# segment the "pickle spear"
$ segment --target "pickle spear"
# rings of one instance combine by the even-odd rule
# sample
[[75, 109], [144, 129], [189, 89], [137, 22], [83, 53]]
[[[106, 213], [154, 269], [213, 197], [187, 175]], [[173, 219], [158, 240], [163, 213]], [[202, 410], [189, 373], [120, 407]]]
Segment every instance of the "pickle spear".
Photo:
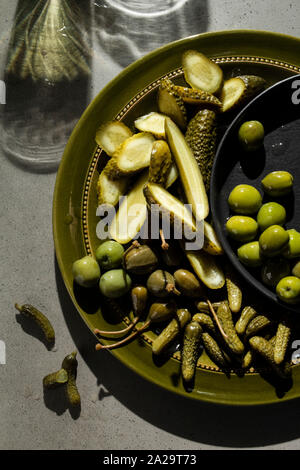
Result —
[[225, 282], [225, 277], [223, 271], [217, 263], [214, 257], [210, 255], [202, 250], [196, 251], [189, 251], [185, 251], [187, 258], [199, 279], [210, 289], [220, 289], [224, 286]]
[[200, 169], [199, 168], [194, 156], [185, 139], [184, 136], [178, 127], [170, 118], [166, 118], [166, 136], [179, 173], [187, 201], [191, 205], [192, 211], [197, 221], [201, 221], [207, 217], [209, 213], [209, 203]]
[[204, 54], [194, 50], [188, 50], [183, 54], [182, 63], [186, 82], [193, 88], [198, 90], [202, 90], [213, 94], [218, 92], [221, 88], [223, 81], [223, 71], [217, 64], [207, 57]]
[[[125, 198], [120, 204], [118, 211], [113, 219], [109, 229], [110, 238], [122, 244], [129, 243], [138, 233], [146, 220], [147, 214], [147, 204], [144, 196], [143, 189], [149, 178], [148, 170], [145, 170], [139, 177]], [[176, 180], [178, 176], [178, 171], [174, 164], [170, 168], [166, 183], [167, 188], [171, 186]]]
[[129, 243], [137, 234], [146, 220], [147, 208], [143, 192], [144, 186], [148, 180], [148, 171], [144, 171], [138, 179], [123, 201], [122, 201], [118, 210], [109, 228], [110, 237], [114, 240], [122, 244]]
[[187, 235], [187, 234], [191, 235], [196, 232], [196, 225], [193, 218], [192, 214], [182, 202], [158, 184], [148, 182], [144, 189], [144, 195], [150, 210], [152, 205], [159, 209], [160, 216], [167, 216], [173, 225], [177, 224], [184, 227], [184, 234]]
[[203, 249], [208, 253], [215, 256], [223, 255], [224, 251], [217, 237], [217, 235], [213, 227], [206, 221], [204, 221], [204, 244]]

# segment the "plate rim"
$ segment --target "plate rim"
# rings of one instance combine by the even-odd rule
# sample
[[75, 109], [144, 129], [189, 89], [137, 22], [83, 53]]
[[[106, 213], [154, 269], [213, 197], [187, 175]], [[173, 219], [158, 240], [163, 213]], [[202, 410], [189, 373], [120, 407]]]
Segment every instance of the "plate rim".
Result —
[[[182, 45], [188, 45], [196, 40], [211, 40], [217, 36], [220, 37], [226, 36], [235, 37], [240, 34], [247, 35], [254, 38], [258, 34], [270, 38], [282, 39], [294, 42], [300, 47], [300, 38], [295, 37], [288, 35], [269, 31], [257, 30], [238, 30], [220, 31], [203, 33], [183, 38], [160, 47], [140, 58], [128, 66], [107, 84], [103, 88], [91, 102], [81, 116], [74, 129], [65, 148], [57, 174], [54, 189], [53, 198], [52, 225], [53, 235], [56, 257], [63, 281], [73, 303], [79, 314], [89, 329], [91, 330], [88, 323], [81, 313], [73, 294], [72, 290], [66, 281], [66, 275], [63, 260], [59, 248], [59, 236], [57, 222], [57, 214], [59, 203], [59, 192], [65, 168], [69, 162], [68, 156], [79, 134], [90, 114], [92, 109], [96, 108], [102, 97], [126, 77], [128, 73], [137, 69], [146, 61], [150, 58], [154, 58], [164, 52]], [[275, 394], [267, 400], [262, 401], [253, 399], [249, 402], [236, 402], [229, 398], [224, 400], [217, 397], [201, 396], [192, 393], [188, 393], [182, 389], [173, 385], [161, 384], [155, 377], [151, 377], [138, 368], [134, 364], [126, 362], [119, 350], [111, 351], [113, 355], [125, 365], [145, 379], [157, 385], [170, 392], [189, 398], [209, 402], [231, 405], [245, 406], [260, 405], [295, 399], [300, 396], [300, 388], [298, 394], [293, 393], [292, 396], [281, 398], [279, 401]], [[224, 375], [222, 372], [214, 371], [203, 371], [203, 373], [219, 374]], [[226, 54], [216, 54], [215, 57], [221, 56]], [[289, 61], [290, 65], [295, 65], [293, 61]], [[296, 68], [300, 67], [300, 60], [299, 64]]]

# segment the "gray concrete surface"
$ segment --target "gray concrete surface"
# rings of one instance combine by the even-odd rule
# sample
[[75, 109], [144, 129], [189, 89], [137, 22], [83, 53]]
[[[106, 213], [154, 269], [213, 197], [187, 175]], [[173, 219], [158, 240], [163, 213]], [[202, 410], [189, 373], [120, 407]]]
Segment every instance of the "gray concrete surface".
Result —
[[[232, 409], [192, 402], [170, 394], [146, 382], [122, 365], [107, 352], [95, 357], [92, 337], [75, 311], [65, 291], [60, 274], [55, 262], [51, 220], [52, 214], [52, 198], [56, 173], [38, 173], [25, 170], [11, 161], [1, 149], [0, 268], [0, 339], [6, 344], [6, 365], [0, 364], [0, 449], [174, 449], [223, 449], [233, 448], [300, 449], [299, 410], [298, 402], [254, 409]], [[300, 36], [300, 2], [296, 0], [208, 0], [205, 5], [200, 0], [199, 32], [242, 28], [267, 30]], [[41, 380], [44, 375], [57, 368], [63, 356], [76, 348], [79, 352], [78, 384], [82, 397], [81, 413], [74, 415], [69, 412], [58, 392], [44, 397]], [[96, 27], [94, 34], [93, 80], [89, 90], [89, 100], [123, 67], [126, 57], [119, 62], [109, 49], [110, 39]], [[57, 332], [56, 352], [49, 352], [28, 324], [17, 322], [14, 302], [30, 302], [49, 314]], [[0, 51], [2, 71], [16, 3], [11, 0], [1, 0], [0, 30], [1, 34]], [[187, 35], [197, 33], [195, 24], [189, 29], [186, 22], [176, 34]], [[96, 7], [98, 16], [105, 10], [104, 3], [98, 0]], [[147, 51], [128, 49], [135, 56]]]

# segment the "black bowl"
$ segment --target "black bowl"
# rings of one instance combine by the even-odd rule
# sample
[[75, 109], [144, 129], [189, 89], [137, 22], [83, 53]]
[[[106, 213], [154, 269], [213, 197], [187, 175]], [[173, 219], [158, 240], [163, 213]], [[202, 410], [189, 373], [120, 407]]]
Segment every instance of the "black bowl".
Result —
[[[227, 129], [218, 147], [212, 171], [211, 181], [210, 198], [211, 213], [213, 214], [215, 229], [226, 254], [232, 264], [240, 274], [244, 280], [265, 298], [270, 300], [282, 308], [295, 312], [300, 312], [300, 304], [296, 305], [286, 304], [279, 300], [274, 290], [264, 285], [260, 279], [260, 269], [252, 269], [244, 266], [239, 260], [236, 253], [238, 245], [228, 238], [225, 226], [227, 219], [232, 215], [227, 200], [232, 189], [239, 184], [249, 184], [257, 188], [263, 197], [263, 202], [275, 200], [285, 206], [287, 213], [286, 228], [294, 228], [300, 231], [300, 75], [295, 75], [272, 86], [251, 101], [238, 115]], [[294, 176], [294, 186], [293, 193], [287, 197], [274, 199], [264, 195], [261, 185], [261, 181], [266, 174], [276, 170], [287, 170]], [[264, 148], [255, 153], [244, 153], [238, 141], [238, 130], [242, 123], [250, 120], [257, 120], [263, 123], [265, 130]]]

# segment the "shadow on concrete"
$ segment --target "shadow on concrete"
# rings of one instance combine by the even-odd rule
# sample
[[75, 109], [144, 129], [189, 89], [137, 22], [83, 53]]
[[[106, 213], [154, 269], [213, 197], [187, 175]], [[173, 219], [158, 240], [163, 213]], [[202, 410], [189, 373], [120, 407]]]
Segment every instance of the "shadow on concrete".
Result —
[[[300, 413], [299, 400], [257, 407], [237, 407], [216, 405], [193, 400], [176, 395], [151, 383], [146, 381], [120, 362], [110, 353], [105, 351], [95, 354], [94, 348], [96, 341], [93, 335], [87, 328], [83, 328], [82, 320], [74, 306], [66, 289], [55, 258], [55, 267], [57, 287], [61, 307], [64, 314], [66, 323], [75, 344], [82, 357], [97, 379], [97, 383], [103, 387], [132, 412], [153, 425], [170, 433], [192, 441], [208, 445], [232, 448], [242, 448], [261, 447], [289, 441], [299, 438], [300, 434], [299, 425]], [[104, 398], [100, 387], [99, 397]]]

